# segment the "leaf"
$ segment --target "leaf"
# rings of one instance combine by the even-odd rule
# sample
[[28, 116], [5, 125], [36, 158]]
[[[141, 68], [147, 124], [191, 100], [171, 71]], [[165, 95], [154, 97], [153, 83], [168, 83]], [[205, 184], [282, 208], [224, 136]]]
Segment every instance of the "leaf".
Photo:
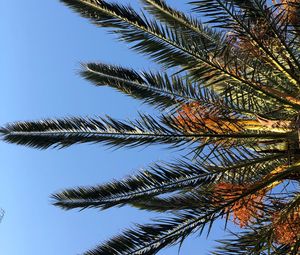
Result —
[[162, 110], [172, 106], [174, 107], [180, 103], [192, 101], [198, 99], [199, 89], [193, 84], [186, 79], [174, 75], [170, 77], [165, 73], [141, 72], [139, 73], [131, 69], [126, 69], [121, 67], [110, 65], [91, 63], [84, 65], [84, 69], [81, 71], [81, 75], [86, 79], [92, 82], [97, 86], [102, 86], [107, 85], [116, 89], [128, 95], [141, 100]]
[[3, 139], [8, 142], [14, 143], [36, 148], [45, 149], [52, 147], [64, 148], [79, 143], [102, 143], [114, 147], [134, 147], [149, 144], [159, 144], [164, 143], [168, 144], [179, 145], [185, 142], [191, 142], [192, 138], [173, 131], [157, 121], [150, 116], [141, 115], [141, 119], [136, 121], [131, 121], [123, 122], [115, 120], [109, 117], [105, 118], [72, 118], [56, 120], [44, 120], [33, 122], [20, 122], [8, 125], [2, 129]]
[[[147, 225], [139, 225], [133, 229], [127, 230], [121, 235], [115, 237], [92, 250], [85, 253], [85, 255], [105, 255], [113, 253], [116, 255], [123, 255], [128, 254], [132, 255], [145, 254], [149, 255], [155, 254], [161, 249], [167, 246], [176, 244], [177, 243], [201, 227], [205, 225], [208, 220], [208, 216], [202, 215], [198, 215], [196, 211], [194, 212], [187, 212], [179, 214], [176, 217], [159, 220], [155, 220], [155, 224]], [[210, 219], [216, 216], [211, 212]]]
[[158, 163], [154, 164], [147, 170], [119, 181], [112, 181], [112, 182], [94, 187], [81, 187], [74, 189], [69, 189], [52, 196], [55, 205], [67, 210], [77, 208], [84, 208], [93, 207], [105, 209], [115, 206], [121, 206], [130, 202], [142, 199], [147, 199], [148, 197], [187, 188], [195, 187], [202, 184], [212, 181], [214, 177], [206, 171], [200, 163], [190, 163], [187, 161], [178, 161], [175, 163]]

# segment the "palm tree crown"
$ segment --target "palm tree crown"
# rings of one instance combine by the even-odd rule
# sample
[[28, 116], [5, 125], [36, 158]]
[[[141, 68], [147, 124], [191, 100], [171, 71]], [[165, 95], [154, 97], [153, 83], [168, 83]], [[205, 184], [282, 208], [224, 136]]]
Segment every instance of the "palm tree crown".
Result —
[[[164, 247], [179, 243], [192, 233], [210, 229], [217, 219], [223, 218], [225, 222], [232, 221], [241, 227], [241, 231], [233, 235], [231, 240], [220, 240], [220, 246], [210, 254], [236, 255], [241, 254], [300, 254], [300, 197], [299, 193], [300, 165], [299, 131], [300, 125], [299, 113], [300, 109], [300, 0], [279, 0], [271, 2], [264, 0], [205, 0], [193, 1], [193, 15], [187, 15], [174, 9], [163, 0], [142, 0], [147, 14], [135, 11], [132, 7], [100, 0], [60, 0], [65, 4], [98, 26], [110, 28], [120, 40], [129, 43], [134, 50], [149, 56], [164, 67], [166, 72], [137, 71], [122, 67], [98, 63], [87, 63], [82, 66], [82, 76], [97, 86], [109, 86], [155, 107], [161, 111], [160, 116], [141, 114], [138, 120], [120, 121], [110, 117], [53, 119], [8, 124], [0, 130], [5, 141], [37, 148], [64, 147], [79, 143], [101, 143], [117, 147], [132, 147], [151, 144], [167, 144], [172, 147], [180, 147], [189, 150], [188, 156], [171, 163], [155, 163], [146, 170], [124, 179], [93, 187], [82, 187], [66, 190], [53, 195], [54, 204], [66, 210], [77, 208], [96, 208], [105, 209], [126, 204], [140, 209], [167, 213], [168, 217], [151, 224], [137, 226], [85, 253], [86, 255], [129, 254], [155, 254]], [[198, 13], [206, 16], [204, 25], [197, 17]]]

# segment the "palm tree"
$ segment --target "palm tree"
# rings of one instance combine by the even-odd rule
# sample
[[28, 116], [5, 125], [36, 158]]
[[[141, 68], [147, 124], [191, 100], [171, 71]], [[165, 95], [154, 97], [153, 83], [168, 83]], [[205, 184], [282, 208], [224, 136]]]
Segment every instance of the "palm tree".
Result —
[[[221, 240], [220, 244], [212, 254], [300, 254], [300, 197], [299, 193], [300, 165], [299, 131], [300, 89], [300, 8], [298, 0], [284, 0], [271, 2], [264, 0], [202, 0], [190, 2], [194, 6], [192, 16], [174, 9], [163, 0], [142, 0], [148, 15], [136, 11], [131, 7], [99, 0], [60, 0], [97, 26], [110, 28], [121, 40], [131, 44], [133, 49], [150, 57], [164, 67], [165, 72], [136, 71], [122, 67], [97, 63], [83, 64], [81, 75], [97, 86], [108, 86], [149, 104], [160, 110], [160, 116], [141, 114], [138, 120], [120, 121], [110, 117], [53, 119], [9, 124], [1, 129], [2, 137], [7, 142], [43, 149], [51, 147], [65, 147], [80, 143], [100, 143], [117, 147], [132, 147], [151, 144], [167, 144], [171, 147], [182, 148], [189, 151], [188, 155], [170, 163], [155, 163], [146, 170], [125, 179], [93, 187], [82, 187], [66, 190], [53, 196], [54, 204], [66, 210], [93, 208], [107, 209], [116, 206], [130, 205], [140, 209], [167, 213], [165, 218], [148, 225], [140, 225], [119, 235], [91, 250], [85, 255], [130, 254], [155, 254], [164, 247], [182, 242], [188, 235], [210, 229], [215, 221], [223, 218], [224, 222], [232, 221], [242, 228], [228, 240]], [[205, 16], [205, 25], [196, 17], [199, 13]]]

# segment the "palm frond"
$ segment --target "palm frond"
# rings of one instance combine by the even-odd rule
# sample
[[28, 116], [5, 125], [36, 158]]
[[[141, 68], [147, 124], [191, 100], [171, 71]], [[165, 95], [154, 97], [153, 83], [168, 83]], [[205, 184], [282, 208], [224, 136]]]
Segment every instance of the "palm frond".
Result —
[[163, 0], [141, 0], [145, 4], [144, 8], [161, 21], [166, 23], [167, 25], [176, 29], [180, 29], [181, 33], [191, 35], [192, 33], [192, 38], [196, 41], [204, 42], [207, 46], [207, 48], [211, 48], [208, 46], [216, 46], [223, 42], [223, 38], [222, 34], [207, 27], [202, 24], [201, 22], [194, 18], [185, 14], [182, 12], [174, 9]]
[[291, 215], [296, 214], [299, 212], [300, 208], [300, 196], [299, 192], [295, 192], [295, 194], [289, 194], [289, 196], [291, 196], [286, 199], [282, 199], [281, 197], [281, 204], [276, 208], [275, 206], [275, 210], [277, 209], [278, 216], [277, 217], [277, 221], [281, 223], [284, 222], [290, 222]]
[[114, 181], [107, 184], [88, 188], [82, 187], [75, 189], [69, 189], [57, 194], [53, 195], [55, 205], [59, 206], [65, 209], [95, 207], [105, 209], [116, 205], [121, 206], [131, 201], [177, 190], [194, 187], [204, 183], [210, 182], [214, 177], [208, 174], [200, 163], [190, 163], [186, 161], [179, 161], [175, 163], [156, 163], [147, 170], [135, 175], [119, 181]]
[[205, 0], [201, 1], [191, 1], [190, 4], [194, 5], [193, 11], [203, 13], [203, 15], [210, 18], [209, 23], [217, 24], [215, 25], [217, 26], [227, 28], [233, 28], [234, 23], [230, 14], [234, 11], [236, 11], [233, 4], [232, 4], [227, 1], [223, 0]]
[[133, 147], [152, 144], [168, 144], [174, 147], [202, 142], [203, 138], [208, 138], [206, 144], [213, 143], [218, 140], [226, 138], [236, 139], [240, 138], [246, 143], [251, 144], [248, 140], [259, 138], [271, 139], [288, 138], [296, 134], [290, 133], [262, 132], [240, 132], [236, 133], [228, 132], [219, 133], [211, 132], [202, 132], [193, 134], [184, 132], [176, 126], [176, 120], [166, 116], [162, 116], [162, 121], [159, 121], [148, 115], [141, 115], [140, 119], [135, 121], [118, 121], [110, 117], [102, 118], [73, 118], [53, 120], [48, 120], [21, 122], [10, 124], [0, 130], [4, 141], [36, 148], [45, 149], [52, 147], [57, 147], [61, 148], [70, 146], [74, 144], [87, 143], [102, 143], [114, 147]]
[[265, 215], [265, 219], [260, 219], [258, 223], [254, 226], [237, 234], [231, 233], [234, 237], [229, 239], [217, 241], [221, 244], [213, 251], [209, 254], [216, 255], [224, 255], [222, 254], [231, 255], [255, 255], [259, 254], [264, 255], [284, 255], [286, 254], [297, 255], [299, 251], [299, 241], [290, 246], [281, 244], [276, 241], [276, 237], [274, 233], [274, 230], [269, 218]]
[[156, 254], [161, 249], [167, 246], [173, 245], [181, 241], [190, 234], [196, 231], [196, 230], [205, 226], [209, 220], [212, 220], [217, 216], [212, 212], [209, 217], [195, 212], [187, 212], [179, 214], [175, 217], [161, 220], [155, 220], [155, 224], [147, 225], [139, 225], [134, 229], [127, 230], [121, 235], [115, 237], [85, 254], [86, 255], [105, 255], [113, 253], [116, 255], [123, 255], [127, 254], [134, 255], [145, 255]]
[[198, 100], [200, 92], [196, 85], [183, 78], [174, 75], [170, 77], [166, 74], [147, 72], [141, 72], [139, 73], [131, 69], [128, 69], [116, 66], [102, 64], [91, 63], [84, 65], [84, 69], [81, 71], [81, 75], [86, 79], [98, 86], [102, 86], [107, 85], [135, 98], [142, 100], [147, 103], [155, 106], [161, 109], [165, 109], [169, 107], [174, 106], [192, 101]]
[[182, 45], [180, 33], [171, 28], [165, 27], [153, 20], [149, 20], [144, 14], [139, 15], [136, 11], [129, 6], [125, 6], [114, 3], [115, 4], [108, 3], [104, 1], [88, 0], [60, 0], [64, 3], [83, 16], [89, 19], [98, 26], [106, 27], [110, 27], [114, 33], [118, 34], [119, 39], [133, 44], [132, 48], [151, 57], [158, 62], [170, 67], [181, 65], [192, 65], [195, 61], [191, 47], [187, 48], [189, 44]]
[[96, 255], [107, 254], [113, 250], [117, 254], [156, 254], [158, 251], [166, 246], [176, 243], [180, 238], [184, 238], [196, 230], [201, 228], [203, 229], [208, 223], [211, 224], [219, 217], [223, 216], [225, 213], [225, 209], [231, 206], [236, 202], [246, 197], [251, 194], [255, 194], [257, 191], [266, 187], [278, 179], [283, 178], [289, 173], [299, 169], [299, 165], [296, 165], [262, 182], [258, 185], [250, 189], [236, 197], [227, 201], [223, 204], [219, 205], [214, 204], [211, 199], [207, 201], [210, 206], [202, 207], [198, 210], [192, 210], [187, 213], [183, 213], [183, 217], [178, 218], [174, 220], [169, 221], [170, 224], [162, 225], [158, 223], [152, 226], [151, 225], [145, 226], [140, 226], [138, 229], [125, 231], [121, 236], [116, 237], [99, 246], [95, 249], [85, 254], [90, 255]]
[[[242, 10], [249, 11], [247, 12], [251, 11], [254, 12], [256, 9], [256, 0], [225, 0], [228, 2], [235, 5], [237, 7]], [[267, 3], [266, 2], [265, 0], [257, 0], [262, 3], [263, 2]]]
[[210, 106], [215, 105], [220, 108], [224, 109], [228, 109], [245, 114], [260, 112], [262, 116], [264, 111], [269, 113], [273, 107], [273, 103], [268, 103], [268, 99], [261, 96], [255, 97], [253, 91], [247, 93], [244, 89], [233, 88], [227, 90], [220, 96], [210, 90], [203, 88], [196, 82], [192, 82], [191, 80], [174, 75], [170, 77], [166, 74], [162, 73], [142, 72], [139, 73], [131, 69], [127, 69], [122, 67], [97, 63], [90, 63], [83, 65], [84, 69], [81, 71], [81, 75], [86, 79], [92, 82], [97, 86], [110, 86], [128, 95], [141, 100], [147, 103], [164, 110], [169, 107], [173, 107], [177, 105], [195, 101], [201, 102], [201, 104]]
[[[220, 167], [215, 161], [213, 165], [208, 162], [197, 161], [190, 163], [186, 160], [173, 163], [157, 163], [152, 165], [149, 169], [138, 174], [119, 181], [114, 181], [107, 184], [91, 187], [81, 187], [74, 189], [68, 189], [52, 196], [55, 205], [67, 210], [78, 208], [84, 209], [92, 207], [96, 208], [105, 209], [115, 206], [121, 206], [128, 204], [141, 205], [149, 202], [154, 203], [151, 197], [176, 191], [183, 191], [210, 184], [215, 181], [230, 180], [234, 179], [238, 182], [251, 181], [258, 176], [271, 172], [275, 167], [281, 164], [286, 157], [285, 155], [269, 155], [271, 156], [247, 155], [247, 159], [242, 159], [235, 156], [235, 158], [231, 157], [230, 159], [224, 155], [219, 159], [222, 163], [224, 167]], [[200, 204], [198, 200], [198, 208]], [[173, 209], [170, 206], [169, 210]], [[155, 204], [159, 205], [159, 202]], [[172, 202], [167, 203], [172, 204]]]
[[[266, 87], [246, 80], [233, 72], [228, 70], [228, 65], [221, 64], [216, 60], [211, 59], [211, 55], [209, 55], [206, 46], [197, 41], [193, 43], [192, 38], [188, 38], [184, 36], [178, 31], [169, 27], [165, 27], [152, 20], [148, 20], [145, 16], [137, 14], [132, 8], [123, 6], [116, 4], [110, 4], [103, 1], [73, 0], [63, 0], [63, 2], [85, 17], [89, 18], [97, 25], [113, 28], [113, 31], [119, 34], [121, 40], [131, 43], [135, 43], [133, 48], [152, 57], [157, 61], [170, 67], [177, 66], [182, 66], [185, 70], [189, 70], [192, 75], [199, 74], [199, 70], [203, 70], [200, 72], [207, 75], [198, 76], [202, 82], [219, 83], [225, 78], [237, 81], [242, 85], [253, 88], [279, 101], [300, 109], [300, 101], [290, 96], [288, 98], [278, 91]], [[211, 52], [214, 55], [222, 53], [223, 49], [217, 49], [215, 53]], [[215, 76], [219, 76], [216, 82]]]
[[263, 255], [272, 254], [284, 254], [280, 253], [274, 253], [275, 247], [270, 246], [273, 240], [273, 232], [269, 225], [265, 227], [264, 226], [260, 226], [252, 230], [250, 229], [234, 235], [236, 237], [230, 239], [217, 241], [221, 244], [216, 249], [210, 253], [213, 255], [255, 255], [259, 254]]
[[152, 211], [161, 213], [172, 212], [187, 210], [200, 210], [204, 206], [202, 205], [209, 206], [209, 202], [206, 195], [209, 193], [207, 186], [206, 189], [201, 189], [201, 194], [198, 188], [197, 191], [185, 192], [182, 194], [177, 194], [167, 197], [147, 197], [134, 200], [128, 204], [142, 210]]
[[296, 81], [299, 77], [294, 73], [298, 73], [300, 69], [300, 64], [298, 55], [297, 51], [293, 45], [289, 35], [287, 32], [287, 26], [282, 24], [282, 14], [275, 15], [276, 9], [274, 10], [268, 6], [266, 1], [258, 0], [253, 0], [253, 4], [255, 5], [255, 14], [261, 18], [270, 25], [269, 28], [271, 30], [274, 37], [278, 43], [277, 47], [280, 47], [281, 49], [280, 55], [285, 56], [288, 60], [286, 62], [292, 72], [290, 74]]
[[[161, 124], [150, 116], [141, 115], [141, 119], [136, 121], [131, 121], [123, 122], [115, 120], [109, 117], [105, 118], [72, 118], [56, 120], [45, 120], [33, 122], [21, 122], [8, 125], [2, 129], [3, 139], [8, 142], [14, 143], [36, 148], [45, 149], [51, 147], [66, 147], [80, 143], [102, 143], [114, 147], [134, 147], [139, 145], [168, 143], [176, 145], [180, 144], [185, 140], [184, 135], [175, 132]], [[189, 140], [193, 138], [186, 138]]]
[[[261, 3], [266, 1], [260, 1], [258, 0], [254, 2], [256, 8], [254, 13], [258, 15], [253, 19], [253, 15], [247, 15], [250, 13], [245, 12], [241, 16], [239, 12], [231, 2], [232, 1], [220, 0], [206, 0], [204, 1], [196, 1], [190, 2], [195, 5], [195, 10], [200, 12], [207, 16], [211, 17], [210, 23], [216, 24], [216, 26], [227, 29], [231, 29], [232, 31], [236, 31], [238, 35], [241, 35], [248, 38], [248, 40], [252, 42], [256, 48], [260, 50], [267, 58], [270, 64], [280, 72], [284, 74], [293, 85], [297, 87], [299, 80], [290, 69], [286, 68], [286, 64], [288, 64], [284, 58], [280, 58], [276, 53], [277, 51], [269, 49], [270, 43], [268, 45], [255, 34], [255, 30], [251, 30], [251, 26], [249, 20], [254, 24], [253, 21], [256, 22], [261, 15], [261, 11], [260, 6], [266, 6]], [[264, 22], [266, 22], [266, 26], [274, 30], [278, 31], [279, 28], [275, 28], [274, 24], [275, 20], [266, 20], [266, 16], [264, 16]], [[264, 8], [263, 12], [269, 12], [269, 9]], [[275, 34], [278, 36], [281, 33], [279, 32]], [[278, 41], [282, 44], [283, 40]], [[287, 46], [286, 44], [283, 46]], [[291, 53], [290, 51], [287, 53]]]

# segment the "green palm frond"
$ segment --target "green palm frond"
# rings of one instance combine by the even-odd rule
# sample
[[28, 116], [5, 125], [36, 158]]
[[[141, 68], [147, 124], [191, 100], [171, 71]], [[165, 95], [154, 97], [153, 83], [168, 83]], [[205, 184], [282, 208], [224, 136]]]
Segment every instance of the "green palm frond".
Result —
[[192, 66], [195, 61], [194, 51], [190, 45], [188, 44], [183, 45], [181, 34], [174, 29], [167, 27], [165, 27], [153, 20], [149, 20], [145, 15], [139, 15], [135, 10], [128, 6], [119, 5], [115, 3], [111, 4], [104, 1], [75, 0], [60, 0], [64, 3], [69, 6], [84, 17], [89, 18], [94, 23], [99, 26], [112, 28], [112, 31], [118, 35], [119, 39], [133, 44], [132, 48], [151, 57], [158, 62], [170, 67], [176, 66], [180, 63], [184, 66]]
[[152, 165], [149, 169], [138, 174], [119, 181], [115, 181], [102, 185], [88, 188], [84, 187], [66, 190], [60, 193], [53, 195], [55, 205], [59, 206], [65, 209], [81, 208], [90, 207], [95, 207], [104, 209], [118, 205], [123, 205], [131, 201], [146, 197], [153, 196], [167, 192], [171, 192], [180, 189], [184, 189], [188, 187], [194, 187], [204, 183], [210, 182], [213, 177], [212, 175], [208, 174], [201, 164], [193, 164], [186, 161], [179, 161], [175, 163], [157, 163]]
[[298, 212], [300, 208], [300, 196], [299, 192], [294, 193], [296, 194], [289, 194], [289, 197], [285, 198], [281, 198], [281, 203], [277, 209], [277, 211], [279, 214], [278, 218], [278, 222], [282, 223], [283, 222], [289, 221], [289, 219], [293, 214]]
[[253, 13], [256, 9], [256, 5], [259, 1], [259, 3], [264, 3], [262, 2], [266, 3], [266, 1], [264, 0], [247, 0], [249, 1], [245, 0], [225, 0], [228, 2], [232, 4], [233, 4], [239, 8], [243, 10], [249, 11], [253, 11]]
[[1, 130], [4, 140], [11, 143], [15, 143], [37, 148], [45, 149], [51, 147], [67, 147], [79, 143], [102, 143], [114, 147], [134, 147], [139, 145], [169, 143], [169, 144], [180, 145], [186, 139], [192, 141], [193, 137], [189, 137], [174, 131], [165, 126], [154, 119], [150, 116], [141, 115], [140, 120], [123, 122], [115, 120], [109, 117], [103, 118], [72, 118], [57, 120], [45, 120], [34, 122], [21, 122], [8, 125]]
[[143, 198], [135, 200], [129, 203], [129, 205], [133, 206], [139, 209], [144, 210], [163, 213], [170, 213], [179, 211], [190, 210], [199, 210], [204, 206], [202, 205], [208, 206], [209, 200], [208, 202], [207, 196], [208, 190], [203, 189], [192, 192], [186, 192], [183, 194], [179, 194], [173, 195], [169, 197], [148, 197], [144, 199]]
[[186, 79], [175, 76], [170, 77], [166, 74], [147, 72], [141, 72], [139, 73], [133, 70], [111, 65], [91, 63], [84, 65], [84, 69], [81, 71], [81, 75], [98, 86], [108, 85], [124, 93], [133, 97], [144, 101], [161, 109], [165, 109], [169, 107], [173, 107], [181, 103], [187, 103], [187, 102], [199, 100], [199, 94], [201, 94], [197, 84], [193, 84]]
[[[196, 6], [194, 10], [204, 13], [211, 18], [210, 22], [221, 28], [231, 29], [237, 32], [237, 34], [247, 37], [249, 41], [252, 41], [255, 45], [258, 48], [265, 54], [272, 66], [285, 75], [289, 80], [293, 84], [297, 87], [299, 82], [299, 77], [295, 76], [293, 72], [286, 68], [285, 64], [290, 64], [290, 62], [287, 63], [285, 59], [280, 57], [273, 48], [271, 50], [266, 46], [267, 44], [256, 35], [253, 29], [251, 30], [250, 24], [259, 21], [259, 20], [263, 14], [263, 21], [269, 30], [276, 31], [275, 33], [277, 41], [284, 45], [285, 49], [284, 53], [291, 54], [287, 45], [282, 38], [282, 32], [280, 27], [275, 25], [276, 19], [269, 20], [272, 15], [266, 15], [266, 13], [271, 12], [270, 7], [267, 7], [266, 1], [252, 1], [255, 5], [255, 14], [258, 14], [253, 18], [253, 12], [244, 12], [243, 16], [239, 15], [238, 9], [229, 1], [223, 0], [207, 0], [203, 1], [198, 1], [190, 2]], [[293, 60], [297, 60], [292, 54]], [[299, 61], [297, 61], [297, 65], [299, 68]]]
[[190, 4], [194, 5], [193, 11], [196, 12], [204, 13], [204, 16], [209, 17], [212, 19], [208, 21], [210, 22], [221, 27], [229, 28], [233, 28], [234, 22], [235, 21], [232, 21], [233, 17], [231, 17], [230, 13], [232, 13], [236, 11], [233, 4], [232, 5], [229, 1], [215, 0], [205, 0], [203, 1], [191, 1]]
[[[266, 175], [286, 161], [286, 155], [270, 155], [262, 156], [253, 154], [245, 150], [243, 155], [239, 156], [233, 153], [227, 152], [227, 158], [223, 150], [219, 155], [219, 163], [210, 161], [204, 162], [202, 161], [190, 163], [186, 160], [173, 163], [156, 163], [147, 170], [135, 175], [119, 181], [115, 181], [102, 185], [94, 187], [81, 187], [74, 189], [69, 189], [53, 195], [54, 204], [64, 209], [85, 208], [94, 207], [104, 209], [114, 206], [121, 206], [125, 204], [140, 204], [140, 201], [147, 200], [151, 197], [176, 191], [183, 191], [211, 184], [217, 181], [219, 182], [226, 181], [242, 183], [243, 182], [254, 182], [260, 180], [262, 176]], [[216, 157], [217, 152], [214, 153]]]
[[166, 74], [147, 72], [137, 72], [131, 69], [127, 69], [122, 67], [104, 64], [94, 63], [83, 64], [83, 69], [80, 74], [86, 79], [92, 82], [97, 86], [103, 86], [107, 85], [135, 98], [145, 101], [147, 103], [164, 110], [169, 107], [173, 108], [178, 105], [194, 101], [198, 101], [205, 105], [218, 105], [219, 108], [227, 109], [231, 108], [234, 111], [244, 114], [253, 114], [259, 111], [262, 116], [264, 111], [269, 114], [273, 106], [273, 103], [268, 103], [269, 99], [260, 95], [255, 97], [253, 91], [248, 92], [244, 89], [240, 89], [236, 88], [228, 89], [220, 96], [207, 89], [202, 89], [198, 82], [193, 82], [185, 78], [174, 75], [170, 77]]
[[[190, 79], [176, 75], [169, 76], [165, 73], [141, 72], [137, 72], [131, 69], [112, 65], [92, 63], [83, 64], [83, 69], [80, 74], [86, 79], [92, 82], [97, 86], [102, 86], [106, 85], [116, 89], [128, 95], [165, 110], [168, 107], [195, 101], [200, 102], [208, 107], [216, 106], [221, 109], [232, 109], [233, 112], [239, 112], [242, 114], [254, 114], [259, 109], [263, 112], [263, 109], [268, 112], [274, 104], [267, 104], [267, 98], [261, 101], [261, 97], [254, 98], [253, 93], [248, 93], [243, 90], [237, 91], [228, 90], [221, 96], [206, 88], [202, 88], [200, 82], [194, 82]], [[246, 100], [251, 100], [250, 102]]]
[[[74, 189], [69, 189], [53, 195], [55, 205], [67, 210], [77, 208], [83, 209], [92, 207], [106, 209], [115, 206], [122, 206], [126, 204], [130, 204], [139, 205], [147, 203], [155, 203], [155, 198], [150, 198], [158, 195], [170, 193], [175, 191], [193, 189], [204, 185], [208, 185], [215, 181], [222, 182], [222, 181], [253, 182], [260, 180], [261, 177], [275, 169], [278, 166], [282, 165], [286, 159], [286, 155], [268, 155], [270, 156], [249, 155], [249, 153], [243, 158], [237, 156], [227, 157], [223, 154], [220, 159], [222, 167], [215, 163], [209, 162], [197, 162], [191, 163], [186, 160], [173, 163], [156, 163], [147, 170], [119, 181], [115, 181], [102, 185], [94, 187], [81, 187]], [[177, 198], [167, 203], [176, 205]], [[159, 206], [160, 199], [156, 204]], [[198, 200], [198, 208], [200, 204]]]
[[161, 249], [167, 246], [178, 243], [190, 234], [196, 231], [197, 229], [202, 228], [206, 225], [208, 221], [213, 219], [217, 216], [213, 212], [209, 213], [210, 217], [199, 214], [198, 215], [196, 210], [195, 212], [188, 212], [182, 213], [174, 217], [160, 220], [156, 219], [155, 224], [147, 225], [139, 225], [134, 229], [127, 230], [121, 235], [114, 237], [109, 241], [97, 247], [93, 250], [86, 252], [85, 255], [104, 255], [111, 254], [112, 250], [117, 255], [121, 255], [129, 254], [133, 255], [144, 254], [156, 254]]
[[[102, 118], [72, 118], [52, 120], [51, 119], [38, 121], [24, 122], [19, 122], [8, 125], [0, 130], [4, 141], [41, 149], [46, 149], [50, 147], [67, 147], [75, 144], [86, 143], [101, 143], [113, 147], [133, 147], [152, 144], [168, 144], [176, 147], [189, 144], [200, 143], [203, 139], [207, 139], [206, 144], [212, 144], [227, 138], [233, 141], [230, 143], [238, 142], [241, 138], [241, 144], [254, 144], [257, 138], [264, 138], [268, 140], [279, 139], [288, 139], [297, 135], [289, 132], [283, 133], [259, 131], [247, 132], [236, 132], [226, 131], [223, 133], [217, 133], [212, 130], [197, 133], [183, 132], [181, 128], [177, 126], [177, 122], [176, 118], [168, 116], [163, 116], [161, 121], [156, 120], [152, 117], [148, 115], [141, 115], [139, 120], [133, 121], [118, 121], [110, 117]], [[206, 128], [206, 124], [199, 117], [199, 124]], [[187, 125], [191, 125], [187, 119]]]
[[[295, 70], [298, 73], [300, 69], [299, 53], [297, 53], [297, 50], [291, 42], [290, 37], [288, 39], [287, 26], [283, 24], [282, 18], [283, 18], [282, 12], [275, 16], [273, 15], [276, 9], [269, 7], [265, 1], [258, 0], [254, 0], [253, 3], [255, 6], [255, 14], [269, 24], [269, 28], [274, 38], [278, 42], [279, 46], [282, 50], [282, 53], [278, 53], [285, 56], [288, 61], [286, 61], [287, 65], [288, 65], [290, 70], [294, 70], [290, 74], [293, 78], [299, 82], [299, 77], [295, 74]], [[298, 85], [296, 87], [300, 88]]]
[[197, 41], [198, 40], [204, 42], [208, 48], [219, 45], [224, 41], [222, 33], [219, 33], [205, 26], [198, 20], [179, 11], [174, 9], [163, 0], [142, 0], [146, 7], [143, 7], [161, 21], [166, 23], [167, 25], [176, 29], [180, 29], [184, 35], [188, 34], [190, 37], [192, 33], [192, 38]]
[[[209, 182], [214, 179], [219, 175], [225, 173], [223, 169], [218, 172], [210, 172], [212, 167], [211, 165], [208, 169], [200, 163], [191, 164], [186, 161], [180, 161], [180, 162], [169, 164], [154, 164], [150, 169], [139, 174], [120, 181], [115, 181], [101, 186], [86, 188], [82, 187], [64, 191], [53, 196], [56, 201], [55, 204], [64, 208], [69, 209], [80, 207], [99, 207], [106, 208], [117, 205], [122, 205], [128, 202], [148, 196], [154, 196], [160, 194], [190, 187], [195, 187], [201, 184]], [[258, 160], [258, 162], [263, 162], [263, 160]]]

